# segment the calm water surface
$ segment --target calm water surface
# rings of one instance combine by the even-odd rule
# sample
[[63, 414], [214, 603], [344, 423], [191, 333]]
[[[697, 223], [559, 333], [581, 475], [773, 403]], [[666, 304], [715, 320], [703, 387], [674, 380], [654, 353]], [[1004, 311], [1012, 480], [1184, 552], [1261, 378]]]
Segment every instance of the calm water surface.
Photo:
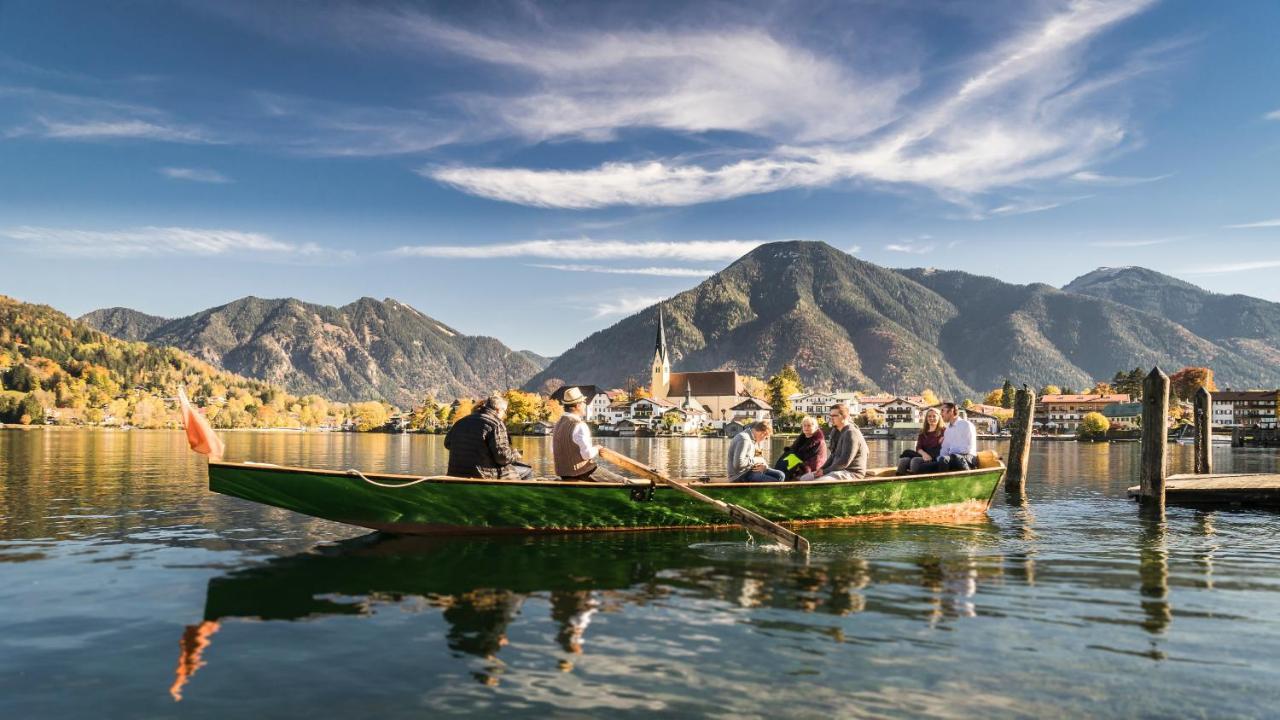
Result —
[[[1280, 517], [1272, 512], [1170, 510], [1164, 523], [1143, 521], [1123, 490], [1136, 482], [1137, 444], [1041, 443], [1035, 446], [1026, 502], [1007, 502], [1001, 491], [986, 521], [962, 525], [880, 524], [803, 532], [814, 544], [810, 562], [748, 543], [738, 531], [492, 539], [396, 539], [208, 493], [204, 465], [175, 432], [0, 431], [0, 717], [414, 717], [481, 712], [507, 716], [669, 716], [878, 717], [1275, 717], [1280, 690]], [[441, 473], [446, 459], [438, 437], [229, 433], [228, 457], [333, 468]], [[617, 448], [686, 476], [722, 473], [724, 440], [613, 440]], [[1222, 470], [1276, 470], [1276, 451], [1214, 449]], [[547, 440], [517, 437], [527, 456], [546, 470]], [[1190, 448], [1171, 446], [1173, 472], [1190, 466]], [[872, 447], [885, 465], [903, 446], [881, 442]]]

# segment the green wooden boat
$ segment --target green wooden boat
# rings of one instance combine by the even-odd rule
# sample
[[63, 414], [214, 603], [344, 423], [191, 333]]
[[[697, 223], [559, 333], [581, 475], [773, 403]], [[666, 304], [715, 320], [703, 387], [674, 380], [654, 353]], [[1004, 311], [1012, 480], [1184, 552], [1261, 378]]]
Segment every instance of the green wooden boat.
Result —
[[[328, 520], [399, 534], [538, 533], [728, 527], [732, 524], [721, 512], [664, 485], [639, 480], [629, 485], [554, 480], [514, 481], [380, 474], [308, 469], [247, 462], [209, 462], [210, 490]], [[886, 518], [948, 518], [985, 513], [1006, 469], [993, 452], [983, 451], [977, 470], [897, 477], [893, 468], [872, 471], [863, 480], [774, 483], [690, 483], [705, 495], [749, 509], [773, 521], [792, 525], [835, 524]]]

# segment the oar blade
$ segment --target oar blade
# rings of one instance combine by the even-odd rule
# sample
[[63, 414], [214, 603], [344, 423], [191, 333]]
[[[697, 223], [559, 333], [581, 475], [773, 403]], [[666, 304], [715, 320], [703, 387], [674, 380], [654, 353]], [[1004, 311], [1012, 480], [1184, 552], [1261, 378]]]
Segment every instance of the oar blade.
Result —
[[776, 542], [795, 551], [805, 554], [809, 553], [810, 547], [808, 540], [794, 532], [747, 509], [731, 503], [726, 503], [730, 518], [749, 530], [770, 538]]

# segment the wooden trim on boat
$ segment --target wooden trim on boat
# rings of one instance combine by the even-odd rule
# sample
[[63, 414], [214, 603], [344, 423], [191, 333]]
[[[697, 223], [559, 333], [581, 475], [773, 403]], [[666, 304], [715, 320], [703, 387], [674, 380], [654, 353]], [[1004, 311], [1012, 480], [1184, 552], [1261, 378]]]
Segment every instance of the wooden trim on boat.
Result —
[[[1001, 460], [997, 465], [969, 470], [910, 475], [880, 474], [892, 471], [896, 474], [896, 468], [889, 467], [869, 469], [865, 478], [846, 480], [823, 480], [757, 483], [699, 482], [689, 481], [696, 488], [757, 488], [763, 486], [774, 488], [802, 488], [870, 484], [894, 482], [915, 482], [947, 477], [986, 473], [994, 471], [1006, 472], [1006, 467]], [[617, 483], [582, 481], [548, 480], [514, 480], [479, 478], [463, 478], [444, 475], [432, 476], [421, 476], [387, 473], [362, 473], [371, 479], [407, 482], [424, 479], [428, 482], [445, 484], [449, 483], [527, 487], [595, 488], [616, 490], [623, 486]], [[314, 469], [255, 462], [210, 461], [209, 466], [273, 472], [335, 476], [359, 480], [343, 470]], [[641, 485], [650, 482], [636, 479]], [[657, 489], [664, 489], [662, 485], [656, 485]]]

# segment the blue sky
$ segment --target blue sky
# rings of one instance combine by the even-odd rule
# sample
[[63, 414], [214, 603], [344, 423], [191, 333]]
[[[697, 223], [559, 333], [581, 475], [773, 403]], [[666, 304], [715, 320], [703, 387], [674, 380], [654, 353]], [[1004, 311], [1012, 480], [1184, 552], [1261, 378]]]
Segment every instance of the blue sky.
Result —
[[692, 286], [758, 243], [784, 239], [818, 239], [888, 267], [930, 266], [1059, 285], [1100, 265], [1142, 264], [1212, 289], [1279, 300], [1280, 236], [1280, 2], [1041, 1], [710, 3], [466, 3], [50, 2], [0, 1], [0, 292], [77, 313], [116, 304], [173, 317], [249, 295], [342, 304], [363, 296], [396, 298], [468, 333], [493, 335], [514, 347], [554, 354], [639, 308]]

